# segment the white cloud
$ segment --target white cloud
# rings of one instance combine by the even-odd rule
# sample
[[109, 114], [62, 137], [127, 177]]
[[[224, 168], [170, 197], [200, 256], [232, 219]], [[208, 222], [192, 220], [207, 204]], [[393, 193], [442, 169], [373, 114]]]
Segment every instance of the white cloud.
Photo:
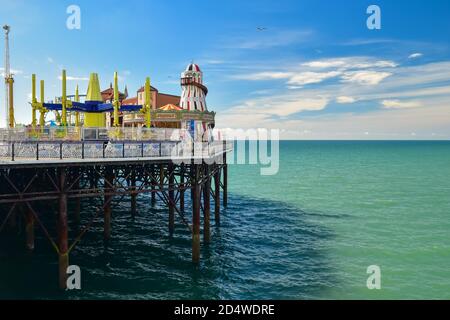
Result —
[[354, 63], [355, 64], [349, 66], [349, 68], [359, 69], [376, 68], [394, 68], [398, 66], [398, 64], [392, 61], [386, 60], [379, 60], [377, 61], [373, 61]]
[[383, 100], [381, 103], [385, 109], [397, 109], [412, 108], [416, 108], [421, 106], [421, 104], [419, 102], [415, 101], [410, 101], [390, 100]]
[[[247, 121], [247, 125], [252, 124], [256, 124], [258, 120], [264, 119], [264, 120], [272, 118], [272, 116], [282, 117], [286, 117], [302, 111], [316, 111], [324, 109], [329, 104], [329, 98], [324, 96], [305, 94], [301, 91], [295, 91], [288, 94], [262, 97], [246, 100], [240, 104], [229, 109], [222, 114], [229, 119], [233, 119], [231, 123], [238, 128], [242, 121]], [[237, 117], [242, 117], [237, 122], [235, 121]]]
[[302, 63], [302, 67], [303, 66], [314, 68], [327, 68], [338, 67], [342, 67], [346, 65], [346, 62], [342, 59], [325, 59], [323, 60], [313, 61]]
[[336, 71], [331, 71], [329, 72], [325, 72], [321, 73], [317, 72], [304, 72], [296, 74], [290, 77], [289, 81], [288, 79], [288, 84], [293, 85], [297, 85], [301, 86], [303, 85], [310, 84], [319, 83], [327, 79], [336, 77], [341, 74], [340, 72]]
[[236, 79], [257, 81], [264, 80], [273, 80], [288, 79], [287, 83], [289, 84], [291, 89], [296, 89], [304, 85], [308, 84], [319, 83], [327, 79], [335, 77], [341, 74], [337, 71], [323, 72], [301, 72], [297, 73], [291, 72], [263, 72], [239, 75], [232, 77]]
[[[66, 76], [66, 80], [69, 81], [89, 81], [89, 77], [78, 77], [70, 76]], [[62, 80], [62, 76], [58, 76], [58, 79], [61, 80]]]
[[306, 62], [296, 66], [283, 67], [278, 70], [271, 70], [231, 76], [234, 79], [257, 81], [270, 80], [282, 80], [287, 79], [288, 89], [297, 89], [304, 85], [320, 83], [331, 78], [341, 77], [341, 81], [361, 84], [366, 85], [374, 85], [379, 83], [393, 73], [389, 71], [398, 66], [395, 62], [388, 60], [375, 59], [370, 57], [360, 57], [335, 58], [325, 59]]
[[234, 76], [233, 78], [237, 79], [246, 80], [265, 80], [282, 79], [286, 79], [292, 76], [293, 74], [294, 73], [286, 72], [259, 72], [257, 73], [238, 75]]
[[450, 96], [450, 86], [446, 86], [440, 87], [440, 86], [425, 88], [410, 88], [402, 89], [395, 86], [397, 81], [396, 77], [393, 77], [389, 84], [388, 81], [380, 86], [378, 90], [374, 92], [370, 93], [364, 93], [358, 100], [371, 100], [392, 99], [393, 97], [398, 98], [408, 98], [425, 97]]
[[366, 85], [376, 85], [378, 84], [386, 78], [392, 75], [392, 73], [388, 72], [383, 72], [373, 71], [367, 70], [369, 71], [357, 71], [345, 72], [342, 76], [342, 82], [357, 83], [355, 84]]
[[227, 63], [227, 61], [219, 59], [209, 59], [211, 60], [206, 60], [202, 61], [201, 65], [219, 65]]
[[424, 55], [421, 53], [414, 53], [410, 55], [409, 54], [408, 59], [414, 59], [422, 57]]
[[[273, 93], [275, 91], [271, 89], [265, 89], [261, 90], [256, 90], [248, 93], [251, 95], [261, 96], [262, 95], [268, 95]], [[179, 81], [176, 82], [179, 83]]]
[[[22, 70], [12, 69], [10, 69], [10, 72], [14, 75], [22, 74], [23, 72]], [[0, 67], [0, 74], [3, 78], [5, 75], [4, 68], [2, 67]]]
[[303, 88], [303, 86], [299, 86], [291, 85], [286, 87], [290, 90], [294, 90], [301, 89]]
[[389, 60], [379, 60], [368, 57], [347, 57], [345, 58], [334, 58], [324, 59], [306, 62], [301, 64], [302, 66], [311, 68], [320, 69], [337, 68], [343, 70], [357, 69], [380, 68], [394, 68], [399, 65], [393, 61]]
[[340, 104], [351, 104], [357, 101], [356, 98], [348, 96], [340, 96], [336, 98], [336, 102]]
[[328, 99], [323, 97], [317, 98], [306, 98], [297, 100], [289, 101], [282, 101], [276, 106], [276, 102], [267, 107], [262, 111], [269, 114], [273, 114], [279, 116], [287, 116], [303, 111], [315, 111], [324, 109], [328, 103]]

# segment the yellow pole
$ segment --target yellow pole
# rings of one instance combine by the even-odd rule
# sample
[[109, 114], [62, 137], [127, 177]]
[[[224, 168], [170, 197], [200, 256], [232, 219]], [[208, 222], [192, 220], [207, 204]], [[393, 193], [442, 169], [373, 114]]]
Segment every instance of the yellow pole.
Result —
[[36, 75], [34, 74], [32, 74], [32, 103], [33, 103], [37, 102], [36, 95]]
[[8, 79], [9, 93], [9, 126], [10, 128], [14, 128], [15, 124], [14, 111], [14, 104], [13, 100], [14, 96], [13, 91], [13, 86], [14, 80], [11, 75], [11, 77]]
[[45, 123], [45, 113], [46, 111], [44, 105], [45, 96], [44, 95], [44, 80], [40, 80], [40, 116], [39, 120], [40, 130], [42, 132], [44, 131]]
[[119, 99], [118, 82], [118, 75], [116, 71], [114, 74], [114, 96], [113, 105], [114, 109], [113, 114], [113, 125], [114, 127], [118, 127], [119, 125], [119, 113], [120, 103]]
[[33, 131], [35, 131], [36, 127], [36, 109], [37, 105], [36, 90], [36, 75], [34, 74], [32, 74], [32, 124], [31, 122]]
[[151, 93], [150, 78], [148, 77], [146, 78], [145, 87], [145, 109], [146, 127], [149, 128], [150, 128], [151, 124]]
[[61, 125], [63, 126], [67, 126], [67, 117], [66, 108], [67, 104], [66, 89], [66, 70], [62, 70], [62, 108]]
[[44, 101], [44, 80], [40, 80], [40, 103], [42, 103], [43, 105]]
[[[80, 126], [80, 115], [78, 111], [75, 114], [76, 118], [75, 116], [75, 126], [78, 127]], [[77, 84], [75, 92], [75, 101], [78, 102], [79, 102], [79, 89]]]

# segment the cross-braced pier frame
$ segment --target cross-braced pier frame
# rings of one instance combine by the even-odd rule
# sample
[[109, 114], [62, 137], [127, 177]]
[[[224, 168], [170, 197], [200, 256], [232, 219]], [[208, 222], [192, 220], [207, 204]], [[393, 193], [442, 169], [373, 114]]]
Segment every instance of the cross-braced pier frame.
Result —
[[[220, 222], [220, 190], [223, 190], [223, 206], [227, 206], [227, 167], [226, 156], [232, 147], [224, 142], [220, 142], [221, 148], [217, 148], [217, 144], [205, 154], [197, 157], [194, 152], [190, 155], [180, 154], [175, 158], [156, 155], [144, 157], [102, 157], [87, 159], [57, 159], [27, 158], [21, 159], [9, 157], [8, 161], [0, 161], [0, 232], [16, 223], [19, 218], [24, 222], [26, 249], [33, 250], [35, 243], [34, 228], [40, 228], [58, 255], [59, 265], [59, 283], [61, 288], [65, 288], [69, 263], [69, 255], [97, 219], [103, 218], [103, 229], [105, 242], [110, 238], [112, 211], [111, 203], [113, 199], [121, 201], [130, 201], [130, 216], [137, 215], [136, 198], [143, 193], [151, 194], [151, 201], [158, 199], [168, 207], [168, 235], [173, 236], [175, 219], [180, 219], [192, 232], [192, 261], [197, 264], [200, 260], [200, 243], [201, 217], [203, 213], [203, 241], [207, 244], [210, 240], [210, 231], [211, 197], [214, 201], [215, 223]], [[80, 225], [80, 204], [82, 200], [95, 197], [104, 199], [95, 212], [91, 212], [87, 223]], [[39, 211], [39, 203], [57, 202], [56, 227], [56, 235], [52, 233], [47, 221], [55, 215]], [[189, 190], [191, 194], [192, 206], [192, 218], [188, 219], [185, 210], [185, 194]], [[78, 224], [76, 236], [69, 238], [69, 218], [71, 214], [70, 221]], [[68, 200], [74, 201], [75, 205], [68, 210]]]

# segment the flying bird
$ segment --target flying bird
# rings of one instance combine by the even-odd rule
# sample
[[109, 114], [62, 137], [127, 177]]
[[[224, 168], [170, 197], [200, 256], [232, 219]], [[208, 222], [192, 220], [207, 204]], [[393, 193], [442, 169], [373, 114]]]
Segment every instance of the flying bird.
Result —
[[259, 31], [263, 31], [268, 29], [265, 27], [259, 27], [255, 28]]

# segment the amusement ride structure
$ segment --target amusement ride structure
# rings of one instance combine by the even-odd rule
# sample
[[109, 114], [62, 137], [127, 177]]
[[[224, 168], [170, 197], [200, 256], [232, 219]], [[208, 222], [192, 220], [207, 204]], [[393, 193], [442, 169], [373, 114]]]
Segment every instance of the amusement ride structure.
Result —
[[[119, 100], [118, 79], [117, 71], [114, 73], [113, 98], [111, 102], [104, 102], [100, 90], [99, 78], [97, 73], [91, 73], [87, 91], [84, 102], [80, 102], [80, 97], [77, 85], [75, 95], [67, 96], [67, 80], [66, 71], [62, 70], [62, 94], [57, 102], [45, 102], [44, 93], [44, 80], [40, 80], [40, 100], [38, 101], [36, 93], [36, 75], [32, 74], [31, 123], [32, 132], [36, 134], [45, 130], [45, 123], [46, 114], [52, 111], [58, 113], [60, 120], [60, 127], [69, 127], [68, 112], [75, 114], [75, 127], [90, 128], [107, 128], [106, 116], [112, 114], [111, 128], [119, 128], [123, 125], [119, 122], [120, 115], [138, 115], [143, 121], [142, 128], [153, 128], [155, 123], [177, 122], [175, 128], [187, 130], [195, 140], [203, 140], [212, 138], [204, 134], [209, 129], [214, 129], [215, 112], [209, 112], [206, 107], [206, 100], [207, 88], [202, 83], [202, 73], [198, 65], [190, 64], [182, 74], [181, 80], [182, 94], [179, 107], [175, 105], [168, 105], [155, 109], [152, 100], [150, 78], [146, 78], [144, 89], [144, 98], [142, 104], [124, 104]], [[83, 122], [80, 121], [80, 113], [83, 114]], [[39, 121], [36, 119], [39, 111]], [[39, 124], [39, 130], [36, 129]]]

